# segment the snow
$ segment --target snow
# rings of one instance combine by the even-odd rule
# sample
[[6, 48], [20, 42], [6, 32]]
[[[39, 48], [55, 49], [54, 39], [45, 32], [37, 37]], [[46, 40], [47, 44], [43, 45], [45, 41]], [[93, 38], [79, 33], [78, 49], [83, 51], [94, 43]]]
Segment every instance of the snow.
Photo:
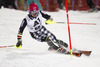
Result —
[[[100, 11], [91, 13], [89, 13], [85, 11], [69, 11], [69, 20], [70, 22], [85, 23], [96, 23], [96, 25], [75, 24], [70, 24], [71, 39], [72, 43], [72, 48], [75, 48], [85, 50], [92, 50], [92, 52], [91, 56], [87, 57], [87, 56], [82, 55], [82, 57], [78, 57], [80, 58], [73, 56], [72, 58], [70, 55], [58, 54], [57, 53], [48, 51], [48, 47], [47, 43], [42, 43], [35, 40], [31, 38], [31, 37], [26, 27], [23, 34], [23, 36], [22, 41], [23, 39], [23, 45], [22, 49], [18, 49], [14, 47], [2, 48], [0, 48], [0, 67], [100, 67], [100, 31]], [[23, 11], [11, 9], [2, 8], [1, 10], [0, 8], [0, 46], [7, 45], [15, 45], [17, 41], [17, 35], [18, 29], [20, 25], [22, 20], [28, 13], [28, 11]], [[68, 43], [69, 45], [68, 33], [68, 29], [67, 24], [55, 24], [45, 25], [45, 19], [43, 19], [43, 25], [54, 34], [55, 34], [57, 38], [62, 40]], [[46, 13], [50, 14], [54, 20], [54, 21], [65, 22], [67, 21], [66, 16], [66, 11], [62, 10], [61, 10], [57, 12], [49, 12], [43, 11]]]

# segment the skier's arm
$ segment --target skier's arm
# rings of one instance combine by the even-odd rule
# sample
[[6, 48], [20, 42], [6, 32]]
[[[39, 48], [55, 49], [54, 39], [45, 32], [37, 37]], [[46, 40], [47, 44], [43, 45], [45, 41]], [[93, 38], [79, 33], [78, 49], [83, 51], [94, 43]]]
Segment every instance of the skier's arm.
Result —
[[20, 49], [22, 46], [22, 35], [25, 28], [27, 24], [26, 19], [23, 19], [23, 20], [20, 26], [17, 37], [18, 41], [16, 45], [16, 48]]
[[27, 24], [26, 18], [25, 20], [24, 18], [21, 24], [18, 32], [17, 38], [19, 41], [22, 37], [23, 32]]
[[42, 17], [48, 20], [53, 20], [50, 15], [46, 14], [41, 11], [40, 12], [42, 15]]

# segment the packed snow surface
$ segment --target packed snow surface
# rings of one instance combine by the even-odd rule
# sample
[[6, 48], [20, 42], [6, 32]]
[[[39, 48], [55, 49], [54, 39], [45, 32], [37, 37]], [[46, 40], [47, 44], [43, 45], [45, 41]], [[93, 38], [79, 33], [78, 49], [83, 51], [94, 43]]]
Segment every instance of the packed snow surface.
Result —
[[[2, 48], [0, 48], [0, 67], [100, 67], [100, 11], [96, 12], [89, 13], [85, 11], [69, 11], [69, 21], [74, 23], [96, 23], [96, 25], [82, 24], [70, 24], [70, 30], [71, 36], [72, 48], [75, 48], [81, 50], [91, 50], [92, 52], [91, 56], [87, 57], [88, 56], [83, 55], [80, 57], [74, 57], [76, 56], [71, 57], [70, 55], [59, 54], [54, 52], [48, 51], [48, 47], [47, 43], [43, 42], [42, 43], [35, 40], [31, 38], [31, 37], [28, 31], [27, 26], [25, 29], [23, 33], [22, 39], [23, 41], [23, 45], [21, 49], [18, 49], [14, 47]], [[18, 30], [22, 21], [22, 20], [28, 13], [28, 11], [23, 11], [11, 9], [2, 8], [1, 10], [0, 8], [0, 46], [9, 45], [15, 45], [17, 42], [17, 36]], [[69, 44], [68, 27], [68, 25], [66, 24], [57, 23], [53, 24], [45, 25], [45, 19], [43, 19], [42, 22], [43, 25], [57, 37], [57, 39], [60, 39]], [[67, 21], [66, 12], [67, 11], [61, 10], [57, 12], [49, 12], [43, 11], [46, 13], [50, 15], [52, 15], [51, 16], [55, 22], [65, 22]]]

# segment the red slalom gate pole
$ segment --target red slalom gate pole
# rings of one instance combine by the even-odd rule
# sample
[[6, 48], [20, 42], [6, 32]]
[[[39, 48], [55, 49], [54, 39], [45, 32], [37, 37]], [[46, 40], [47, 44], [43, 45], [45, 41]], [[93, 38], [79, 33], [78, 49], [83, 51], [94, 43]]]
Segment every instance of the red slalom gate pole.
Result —
[[72, 51], [72, 49], [71, 38], [70, 30], [69, 21], [68, 9], [67, 0], [65, 0], [66, 10], [67, 18], [68, 30], [69, 38], [70, 50], [71, 58], [73, 56]]

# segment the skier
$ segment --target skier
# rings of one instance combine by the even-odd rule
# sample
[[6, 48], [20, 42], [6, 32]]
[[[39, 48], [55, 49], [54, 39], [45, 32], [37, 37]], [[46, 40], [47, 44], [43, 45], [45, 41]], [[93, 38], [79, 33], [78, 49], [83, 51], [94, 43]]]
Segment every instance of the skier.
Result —
[[44, 27], [41, 22], [42, 22], [42, 17], [48, 20], [49, 19], [50, 20], [54, 20], [49, 16], [51, 15], [45, 14], [41, 11], [40, 12], [38, 7], [35, 3], [31, 3], [29, 6], [29, 13], [23, 20], [20, 26], [19, 31], [17, 37], [18, 41], [16, 45], [17, 48], [21, 48], [22, 46], [22, 35], [25, 27], [27, 26], [32, 38], [34, 38], [34, 39], [39, 41], [42, 42], [47, 42], [47, 43], [50, 47], [49, 46], [48, 50], [53, 50], [51, 49], [58, 51], [62, 53], [66, 52], [66, 50], [60, 47], [63, 46], [67, 48], [68, 46], [66, 43], [61, 40], [58, 40], [55, 36], [54, 34], [53, 34]]

